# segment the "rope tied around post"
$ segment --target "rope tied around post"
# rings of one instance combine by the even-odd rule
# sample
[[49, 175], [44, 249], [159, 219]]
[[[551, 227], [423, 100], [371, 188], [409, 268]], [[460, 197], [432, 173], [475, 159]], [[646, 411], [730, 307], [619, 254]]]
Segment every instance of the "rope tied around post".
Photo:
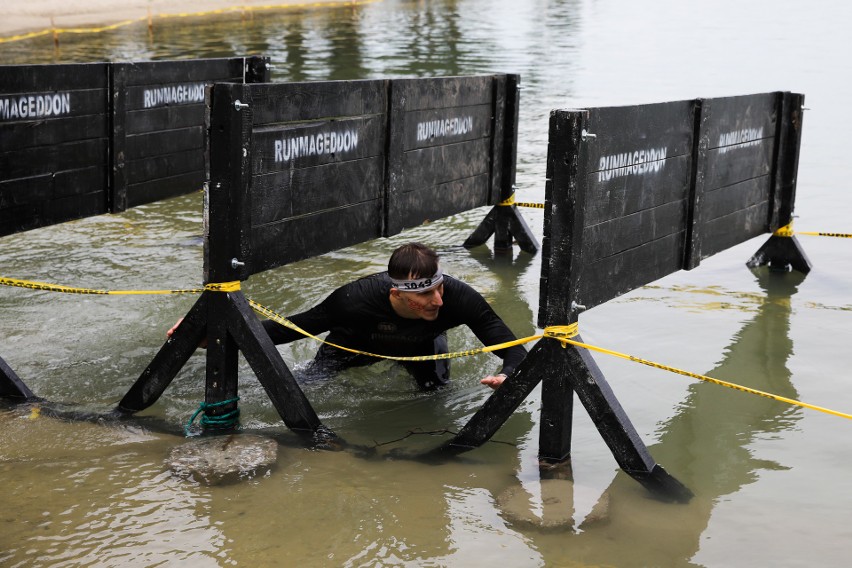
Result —
[[577, 321], [575, 323], [567, 325], [547, 326], [543, 332], [543, 336], [554, 339], [560, 342], [563, 349], [567, 347], [569, 340], [579, 335], [579, 325]]
[[209, 403], [202, 401], [187, 423], [184, 429], [187, 436], [191, 435], [190, 428], [200, 413], [204, 413], [199, 422], [203, 429], [208, 429], [225, 430], [233, 428], [238, 422], [240, 414], [240, 409], [238, 408], [224, 414], [216, 416], [209, 416], [205, 413], [208, 409], [215, 408], [238, 402], [241, 398], [238, 397], [231, 399], [214, 403]]

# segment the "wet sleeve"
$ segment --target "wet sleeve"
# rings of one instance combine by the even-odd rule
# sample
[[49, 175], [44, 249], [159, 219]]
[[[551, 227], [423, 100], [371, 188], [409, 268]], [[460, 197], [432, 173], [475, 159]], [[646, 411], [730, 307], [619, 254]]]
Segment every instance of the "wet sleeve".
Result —
[[[462, 283], [460, 298], [460, 305], [464, 307], [464, 322], [484, 345], [488, 346], [513, 341], [517, 338], [483, 297], [471, 287]], [[503, 360], [503, 365], [499, 373], [511, 374], [528, 353], [522, 345], [518, 345], [493, 352]]]
[[[331, 296], [318, 305], [304, 312], [286, 318], [299, 327], [314, 335], [328, 331], [333, 323], [332, 315], [334, 312], [332, 308], [333, 296]], [[283, 344], [306, 338], [303, 334], [270, 320], [261, 322], [274, 344]]]

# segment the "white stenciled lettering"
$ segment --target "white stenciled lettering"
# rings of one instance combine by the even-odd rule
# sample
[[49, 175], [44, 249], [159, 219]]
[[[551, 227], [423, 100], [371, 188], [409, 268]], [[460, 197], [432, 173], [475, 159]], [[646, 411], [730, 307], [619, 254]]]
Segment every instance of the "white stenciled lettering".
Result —
[[337, 154], [336, 153], [353, 151], [358, 147], [359, 133], [355, 130], [346, 130], [344, 131], [326, 131], [318, 133], [279, 139], [275, 140], [273, 146], [275, 162], [285, 162], [300, 157]]
[[71, 93], [63, 92], [48, 94], [37, 94], [15, 97], [0, 98], [0, 119], [5, 120], [32, 118], [40, 118], [67, 115], [71, 113]]
[[191, 83], [193, 84], [175, 85], [166, 86], [150, 89], [143, 90], [143, 107], [147, 109], [172, 104], [187, 104], [203, 102], [205, 95], [205, 83]]
[[729, 151], [758, 145], [761, 144], [763, 136], [763, 127], [757, 128], [746, 128], [729, 132], [721, 133], [719, 139], [719, 151], [723, 154]]
[[604, 156], [600, 157], [598, 177], [599, 181], [607, 181], [615, 178], [632, 175], [641, 175], [659, 172], [665, 165], [667, 147], [661, 147], [634, 151]]
[[416, 137], [418, 142], [435, 138], [459, 136], [469, 133], [473, 130], [473, 116], [464, 116], [462, 117], [456, 117], [420, 122], [417, 125]]

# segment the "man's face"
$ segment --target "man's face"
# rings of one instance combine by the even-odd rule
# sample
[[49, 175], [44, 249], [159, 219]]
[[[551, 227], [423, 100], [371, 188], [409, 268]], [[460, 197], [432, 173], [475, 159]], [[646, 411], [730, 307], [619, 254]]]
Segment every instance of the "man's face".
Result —
[[421, 292], [404, 292], [400, 291], [400, 296], [405, 303], [406, 307], [411, 311], [412, 315], [428, 321], [432, 321], [436, 319], [440, 308], [443, 304], [442, 298], [444, 291], [443, 283], [438, 286], [430, 290]]

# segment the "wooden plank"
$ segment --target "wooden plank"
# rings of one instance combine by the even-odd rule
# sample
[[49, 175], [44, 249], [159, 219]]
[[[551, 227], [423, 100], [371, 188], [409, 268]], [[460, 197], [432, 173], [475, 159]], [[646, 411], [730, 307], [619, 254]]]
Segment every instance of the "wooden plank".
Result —
[[707, 149], [727, 148], [732, 151], [739, 147], [765, 143], [773, 146], [776, 128], [777, 107], [777, 93], [763, 93], [741, 96], [703, 99], [703, 105], [707, 112], [708, 119], [703, 127], [710, 143]]
[[406, 128], [404, 134], [404, 150], [409, 150], [484, 138], [491, 138], [493, 106], [489, 103], [475, 106], [444, 108], [410, 112], [406, 118]]
[[29, 204], [38, 203], [50, 199], [53, 193], [53, 173], [48, 173], [35, 176], [6, 180], [0, 180], [0, 210]]
[[127, 86], [131, 87], [140, 86], [149, 86], [159, 84], [179, 84], [186, 81], [188, 77], [219, 82], [242, 82], [244, 74], [244, 58], [220, 58], [124, 63], [128, 68], [128, 77]]
[[197, 150], [200, 155], [204, 153], [204, 129], [203, 125], [192, 126], [192, 127], [127, 136], [126, 144], [128, 159], [138, 159], [190, 150]]
[[590, 140], [585, 166], [589, 172], [616, 170], [625, 166], [637, 171], [642, 167], [635, 165], [691, 154], [693, 131], [693, 100], [624, 107], [606, 107], [589, 109], [587, 132], [596, 136]]
[[119, 63], [110, 66], [110, 75], [109, 80], [111, 95], [109, 102], [109, 112], [111, 132], [109, 157], [111, 161], [109, 167], [108, 200], [109, 208], [112, 213], [119, 213], [127, 210], [127, 175], [126, 166], [128, 149], [127, 144], [127, 104], [126, 87], [129, 65]]
[[104, 192], [98, 191], [89, 193], [79, 194], [62, 197], [52, 200], [46, 204], [46, 213], [50, 224], [62, 223], [67, 221], [85, 218], [106, 213], [106, 202]]
[[144, 182], [128, 185], [127, 190], [127, 207], [132, 207], [186, 194], [201, 191], [206, 178], [204, 173], [198, 170], [170, 177], [160, 177]]
[[44, 120], [106, 114], [107, 91], [104, 87], [72, 90], [66, 89], [56, 92], [39, 91], [11, 94], [0, 94], [0, 125], [16, 122], [30, 122], [35, 121], [40, 123]]
[[583, 235], [584, 248], [583, 255], [583, 264], [588, 264], [629, 250], [642, 245], [682, 231], [684, 230], [687, 204], [682, 200], [662, 205], [653, 209], [642, 211], [585, 228]]
[[252, 248], [251, 265], [253, 274], [258, 272], [377, 238], [381, 236], [382, 216], [382, 200], [374, 200], [346, 207], [288, 219], [275, 223], [253, 228], [251, 234]]
[[[490, 175], [490, 142], [487, 138], [458, 143], [413, 150], [405, 153], [403, 157], [404, 183], [396, 189], [400, 194], [418, 189], [476, 176], [482, 174]], [[482, 202], [474, 206], [487, 205], [487, 194]]]
[[79, 140], [97, 138], [105, 138], [109, 135], [107, 116], [100, 114], [66, 118], [54, 118], [35, 121], [22, 122], [0, 125], [0, 153], [25, 148], [55, 145]]
[[641, 172], [631, 173], [632, 167], [592, 173], [586, 177], [587, 191], [586, 197], [585, 222], [587, 226], [622, 217], [670, 203], [686, 199], [689, 193], [691, 166], [690, 156], [684, 155], [659, 161], [645, 167]]
[[491, 156], [491, 188], [489, 198], [489, 204], [494, 205], [505, 199], [510, 198], [514, 191], [517, 144], [518, 96], [520, 79], [518, 75], [499, 75], [494, 77], [493, 86], [493, 130]]
[[389, 85], [388, 137], [386, 179], [386, 193], [383, 236], [391, 236], [399, 233], [402, 229], [401, 218], [402, 214], [396, 196], [404, 190], [406, 181], [406, 175], [404, 157], [404, 137], [407, 114], [404, 109], [405, 97], [405, 91], [403, 83], [396, 81], [391, 81]]
[[587, 128], [588, 111], [553, 111], [550, 116], [545, 193], [545, 213], [542, 266], [538, 322], [539, 328], [554, 325], [566, 325], [577, 321], [578, 310], [573, 303], [580, 304], [580, 277], [582, 269], [583, 234], [588, 157], [590, 142], [582, 139], [582, 131]]
[[644, 244], [618, 254], [604, 258], [596, 262], [584, 263], [582, 270], [581, 284], [577, 302], [589, 308], [600, 304], [673, 273], [681, 269], [685, 233], [681, 231]]
[[480, 104], [491, 104], [493, 95], [492, 75], [436, 78], [399, 79], [394, 81], [401, 90], [404, 110], [408, 112], [429, 109], [470, 106]]
[[802, 129], [802, 123], [805, 99], [803, 94], [785, 92], [779, 95], [780, 118], [777, 139], [777, 148], [772, 189], [769, 230], [774, 231], [792, 221], [794, 207]]
[[729, 186], [750, 179], [765, 176], [771, 173], [774, 154], [774, 139], [758, 141], [755, 145], [742, 144], [726, 148], [708, 150], [705, 171], [705, 191], [710, 191], [715, 188]]
[[[210, 182], [205, 201], [206, 234], [204, 256], [204, 282], [227, 282], [247, 279], [251, 273], [252, 244], [250, 230], [250, 217], [251, 205], [250, 182], [253, 153], [251, 128], [254, 105], [249, 88], [243, 84], [221, 83], [213, 86], [211, 90], [210, 131]], [[237, 107], [235, 101], [241, 101], [245, 106]]]
[[107, 154], [107, 141], [103, 139], [91, 139], [52, 146], [29, 148], [0, 154], [0, 171], [4, 172], [4, 179], [13, 179], [21, 177], [29, 177], [46, 173], [97, 165], [104, 167]]
[[747, 208], [739, 210], [728, 215], [714, 219], [706, 223], [703, 230], [708, 237], [702, 250], [702, 257], [705, 258], [734, 246], [754, 237], [766, 233], [769, 208], [768, 202], [761, 202]]
[[48, 225], [48, 221], [44, 218], [41, 205], [37, 203], [30, 203], [20, 206], [12, 206], [4, 208], [0, 208], [0, 236], [5, 236], [37, 228]]
[[255, 158], [252, 164], [252, 174], [261, 174], [283, 170], [288, 170], [383, 155], [386, 147], [386, 133], [384, 116], [367, 116], [345, 119], [305, 123], [279, 128], [254, 130], [252, 137]]
[[183, 106], [204, 103], [206, 85], [216, 82], [216, 78], [209, 78], [197, 73], [195, 69], [188, 68], [184, 76], [177, 83], [165, 82], [147, 82], [143, 85], [134, 87], [126, 87], [127, 111], [133, 111], [150, 110], [163, 107]]
[[[53, 199], [75, 195], [79, 195], [91, 193], [101, 193], [104, 205], [106, 205], [106, 173], [103, 167], [98, 165], [88, 167], [57, 172], [53, 175], [54, 179], [53, 184]], [[105, 210], [97, 212], [100, 213], [106, 212]]]
[[204, 164], [204, 158], [203, 153], [196, 149], [187, 151], [149, 157], [143, 159], [130, 161], [126, 164], [127, 176], [127, 183], [130, 185], [150, 180], [163, 178], [191, 172], [203, 172]]
[[152, 109], [127, 112], [127, 135], [191, 127], [204, 124], [205, 116], [205, 105], [203, 103], [178, 106], [169, 106]]
[[380, 156], [365, 159], [328, 164], [311, 168], [300, 168], [292, 171], [286, 170], [254, 177], [252, 184], [252, 225], [257, 226], [281, 220], [288, 217], [302, 215], [384, 197], [384, 159]]
[[384, 115], [387, 111], [387, 80], [366, 80], [364, 81], [334, 81], [276, 84], [257, 84], [251, 86], [252, 101], [255, 101], [254, 125], [258, 125], [327, 119], [331, 117], [348, 117], [372, 115]]
[[767, 175], [757, 178], [749, 179], [739, 183], [715, 189], [705, 194], [705, 214], [704, 219], [705, 223], [730, 214], [742, 209], [746, 209], [756, 204], [768, 201], [771, 178]]
[[399, 209], [397, 222], [401, 230], [413, 227], [468, 210], [483, 204], [487, 199], [490, 187], [488, 173], [475, 176], [399, 194], [395, 197]]
[[85, 63], [78, 64], [17, 65], [0, 66], [0, 97], [7, 94], [31, 92], [45, 92], [100, 88], [106, 90], [108, 83], [107, 63]]

